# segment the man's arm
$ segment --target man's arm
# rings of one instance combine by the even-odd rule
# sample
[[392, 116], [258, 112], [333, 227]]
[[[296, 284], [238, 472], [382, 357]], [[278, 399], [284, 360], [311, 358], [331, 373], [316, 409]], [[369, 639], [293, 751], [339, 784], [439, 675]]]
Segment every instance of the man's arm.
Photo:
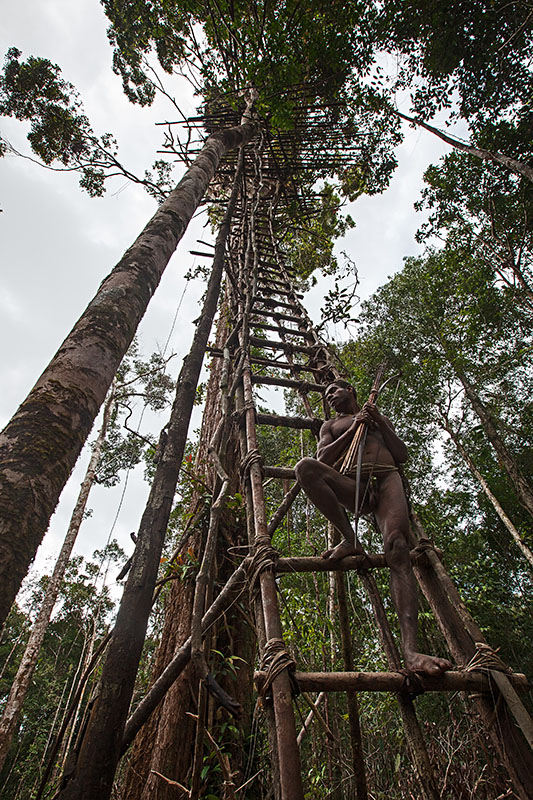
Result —
[[408, 453], [406, 445], [397, 435], [389, 419], [380, 413], [375, 404], [367, 402], [362, 409], [367, 412], [373, 423], [377, 426], [381, 433], [385, 444], [397, 465], [403, 463], [408, 459]]

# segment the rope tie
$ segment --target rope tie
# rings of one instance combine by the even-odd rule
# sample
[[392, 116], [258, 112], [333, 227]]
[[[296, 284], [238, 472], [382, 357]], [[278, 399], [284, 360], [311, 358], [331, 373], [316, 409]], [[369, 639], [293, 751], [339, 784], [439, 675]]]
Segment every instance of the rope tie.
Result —
[[399, 691], [407, 694], [412, 698], [422, 694], [425, 692], [422, 682], [418, 674], [407, 669], [407, 668], [403, 668], [397, 671], [405, 677]]
[[273, 571], [279, 557], [278, 551], [273, 548], [268, 537], [263, 537], [256, 543], [254, 554], [250, 558], [246, 565], [246, 569], [249, 585], [250, 594], [253, 600], [259, 590], [258, 580], [261, 574], [265, 571]]
[[426, 552], [430, 550], [434, 549], [432, 542], [426, 538], [421, 538], [418, 543], [413, 549], [411, 553], [414, 557], [416, 563], [424, 563], [426, 559]]
[[232, 412], [231, 417], [232, 421], [238, 426], [242, 426], [244, 424], [247, 410], [251, 409], [255, 411], [255, 405], [252, 400], [244, 404], [241, 409]]
[[495, 650], [491, 648], [488, 644], [481, 642], [475, 642], [476, 651], [466, 666], [462, 667], [462, 671], [466, 672], [473, 671], [481, 671], [490, 674], [491, 670], [508, 674], [512, 674], [512, 669], [505, 664], [501, 658], [497, 655], [499, 648]]
[[244, 424], [245, 418], [245, 409], [241, 410], [237, 410], [231, 413], [231, 418], [232, 422], [238, 426], [236, 427], [240, 427]]
[[256, 463], [260, 466], [262, 476], [264, 479], [264, 475], [263, 460], [258, 448], [254, 448], [249, 450], [245, 457], [241, 460], [240, 468], [241, 474], [244, 476], [248, 475], [252, 465]]
[[296, 666], [295, 662], [286, 649], [283, 639], [277, 638], [271, 638], [266, 643], [264, 649], [260, 667], [261, 671], [266, 671], [266, 676], [260, 690], [260, 695], [262, 699], [266, 699], [273, 682], [283, 670], [287, 668], [292, 689], [293, 696], [297, 696], [300, 692], [294, 673]]

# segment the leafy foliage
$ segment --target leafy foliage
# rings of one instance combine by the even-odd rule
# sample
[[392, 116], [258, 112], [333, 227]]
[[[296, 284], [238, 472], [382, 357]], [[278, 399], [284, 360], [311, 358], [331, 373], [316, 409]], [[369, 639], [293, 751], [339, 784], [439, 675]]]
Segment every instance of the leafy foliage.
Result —
[[387, 0], [382, 6], [378, 24], [383, 44], [386, 49], [397, 48], [401, 56], [398, 85], [411, 90], [414, 110], [427, 118], [440, 108], [450, 108], [454, 91], [460, 96], [458, 113], [479, 127], [497, 117], [504, 117], [520, 111], [529, 101], [531, 94], [531, 75], [529, 67], [533, 44], [529, 22], [531, 10], [527, 2], [483, 2], [470, 3], [463, 0], [407, 0]]
[[[61, 69], [47, 59], [30, 56], [25, 62], [20, 62], [21, 51], [13, 47], [7, 53], [0, 81], [0, 114], [31, 122], [30, 131], [27, 137], [34, 152], [48, 165], [57, 160], [67, 168], [81, 170], [80, 184], [93, 196], [101, 196], [104, 191], [105, 169], [116, 164], [116, 142], [110, 133], [96, 137], [84, 112], [80, 98], [74, 87], [60, 76]], [[4, 152], [9, 149], [8, 143], [4, 142]]]
[[161, 412], [169, 403], [175, 384], [166, 371], [167, 360], [160, 353], [154, 353], [146, 360], [140, 355], [138, 345], [135, 340], [130, 347], [117, 372], [113, 412], [111, 417], [97, 470], [97, 481], [106, 486], [113, 486], [120, 480], [119, 472], [124, 469], [130, 469], [141, 462], [148, 453], [153, 457], [155, 453], [156, 440], [146, 438], [130, 426], [129, 421], [139, 403], [155, 412]]
[[[116, 563], [124, 560], [124, 553], [113, 540], [106, 548], [93, 554], [93, 560], [86, 560], [79, 556], [72, 558], [62, 584], [55, 613], [47, 630], [37, 666], [23, 710], [17, 738], [1, 773], [2, 796], [7, 799], [32, 796], [43, 771], [51, 738], [57, 731], [69, 699], [69, 695], [76, 683], [89, 650], [97, 646], [107, 631], [114, 606], [108, 586], [102, 586], [102, 574], [110, 563]], [[0, 686], [0, 703], [5, 703], [9, 690], [9, 677], [15, 674], [31, 624], [32, 609], [39, 606], [49, 577], [43, 574], [27, 591], [27, 602], [21, 607], [14, 606], [0, 640], [1, 668], [5, 678]], [[86, 695], [82, 709], [88, 700]]]

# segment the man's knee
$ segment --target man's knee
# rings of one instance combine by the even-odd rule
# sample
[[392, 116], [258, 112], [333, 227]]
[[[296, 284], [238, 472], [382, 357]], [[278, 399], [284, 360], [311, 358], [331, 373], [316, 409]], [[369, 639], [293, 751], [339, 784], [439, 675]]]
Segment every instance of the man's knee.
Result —
[[386, 562], [389, 567], [398, 567], [410, 564], [410, 552], [407, 540], [406, 535], [401, 526], [396, 526], [389, 531], [384, 539], [384, 551]]
[[300, 485], [304, 487], [316, 479], [317, 471], [317, 465], [318, 463], [316, 459], [309, 457], [305, 457], [298, 462], [295, 466], [295, 472], [296, 478], [300, 484]]

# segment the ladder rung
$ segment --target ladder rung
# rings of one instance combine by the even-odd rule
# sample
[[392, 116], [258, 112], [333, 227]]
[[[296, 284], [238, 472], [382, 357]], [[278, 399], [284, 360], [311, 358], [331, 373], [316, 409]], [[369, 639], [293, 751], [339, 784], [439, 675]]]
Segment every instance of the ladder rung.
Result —
[[[359, 570], [369, 568], [384, 568], [388, 566], [384, 554], [364, 554], [366, 555], [347, 556], [337, 561], [332, 561], [319, 557], [301, 557], [279, 558], [276, 563], [276, 571], [281, 574], [300, 572], [317, 572], [338, 571]], [[410, 554], [412, 564], [418, 564], [422, 555], [420, 551], [413, 550]], [[269, 466], [268, 470], [283, 469]], [[269, 477], [287, 477], [285, 476], [269, 475]], [[294, 477], [294, 469], [291, 473]]]
[[260, 413], [256, 413], [256, 421], [258, 425], [266, 425], [278, 427], [287, 427], [299, 429], [319, 430], [324, 421], [318, 418], [290, 417]]
[[292, 288], [291, 284], [279, 279], [280, 275], [279, 271], [273, 270], [269, 270], [261, 267], [258, 274], [258, 279], [268, 281], [273, 283], [275, 282]]
[[288, 352], [298, 352], [313, 356], [317, 350], [324, 347], [321, 345], [308, 346], [300, 345], [295, 345], [291, 343], [279, 342], [274, 341], [251, 336], [250, 339], [251, 344], [258, 347], [272, 349], [277, 349]]
[[[277, 275], [279, 278], [280, 274], [279, 265], [275, 262], [271, 262], [264, 260], [262, 260], [259, 266], [259, 271], [266, 272]], [[289, 277], [293, 277], [291, 270], [286, 268], [285, 272]], [[269, 269], [270, 266], [274, 269]]]
[[[282, 281], [279, 281], [271, 278], [267, 278], [268, 282], [268, 284], [274, 284], [279, 286], [285, 289], [290, 289], [292, 288], [290, 284], [286, 282]], [[260, 280], [262, 280], [261, 277]]]
[[312, 391], [323, 393], [327, 387], [324, 385], [302, 381], [270, 376], [263, 376], [252, 374], [252, 383], [260, 385], [275, 385], [290, 388], [300, 389], [307, 392]]
[[294, 303], [288, 303], [283, 301], [277, 300], [259, 295], [255, 295], [253, 299], [253, 304], [259, 302], [271, 307], [276, 307], [281, 306], [293, 310], [297, 310], [298, 306]]
[[[362, 691], [393, 692], [403, 691], [405, 687], [405, 676], [398, 672], [295, 672], [294, 677], [301, 691], [310, 692]], [[437, 676], [417, 675], [424, 690], [434, 692], [454, 692], [458, 691], [477, 692], [491, 692], [491, 682], [484, 673], [477, 671], [462, 672], [458, 671], [449, 671]], [[529, 685], [526, 676], [520, 672], [506, 675], [515, 689], [526, 691]], [[264, 683], [267, 673], [263, 671], [255, 671], [254, 678], [259, 690]]]
[[264, 473], [266, 477], [270, 477], [295, 480], [295, 472], [293, 468], [280, 467], [274, 466], [264, 466]]
[[[304, 364], [301, 364], [278, 361], [273, 359], [269, 359], [257, 357], [251, 357], [251, 363], [259, 366], [270, 367], [283, 370], [298, 372], [308, 372], [312, 374], [320, 371], [317, 369]], [[222, 349], [210, 346], [206, 346], [206, 350], [211, 357], [222, 358], [224, 354]], [[320, 391], [324, 391], [326, 387], [325, 385], [302, 381], [309, 387], [316, 387], [312, 390]], [[298, 380], [296, 383], [300, 383]]]
[[[313, 374], [320, 371], [315, 368], [302, 364], [283, 362], [271, 359], [256, 357], [252, 357], [250, 361], [254, 364], [270, 367], [278, 368], [284, 370], [292, 370], [295, 372], [309, 372]], [[218, 351], [221, 356], [223, 351]]]
[[263, 291], [268, 295], [273, 294], [287, 296], [293, 296], [299, 299], [303, 299], [303, 294], [297, 293], [290, 289], [289, 290], [283, 289], [278, 289], [270, 287], [266, 284], [259, 284], [259, 288]]
[[298, 324], [307, 323], [307, 322], [303, 317], [299, 316], [294, 316], [273, 311], [265, 309], [263, 310], [255, 310], [251, 313], [255, 316], [271, 317], [272, 318], [293, 322]]
[[276, 332], [280, 332], [285, 334], [299, 336], [304, 338], [310, 341], [314, 340], [313, 334], [304, 331], [287, 328], [280, 326], [269, 325], [268, 323], [251, 322], [250, 324], [252, 328], [253, 327]]

